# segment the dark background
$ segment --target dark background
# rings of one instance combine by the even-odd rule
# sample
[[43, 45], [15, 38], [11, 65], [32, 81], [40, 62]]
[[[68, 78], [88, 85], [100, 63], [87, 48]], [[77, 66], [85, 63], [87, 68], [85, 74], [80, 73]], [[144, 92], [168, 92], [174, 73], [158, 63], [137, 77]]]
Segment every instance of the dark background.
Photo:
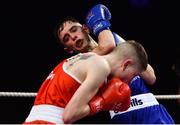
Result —
[[[37, 92], [41, 84], [53, 68], [63, 59], [70, 56], [60, 47], [53, 34], [55, 26], [59, 20], [67, 16], [73, 16], [83, 23], [87, 12], [93, 5], [101, 3], [107, 6], [110, 10], [112, 14], [111, 26], [111, 30], [119, 34], [125, 39], [133, 39], [143, 44], [149, 55], [149, 62], [154, 67], [157, 77], [156, 85], [149, 87], [155, 95], [162, 94], [178, 94], [178, 79], [176, 74], [172, 71], [171, 67], [180, 54], [179, 40], [180, 18], [180, 7], [179, 0], [100, 0], [46, 0], [26, 0], [22, 1], [16, 0], [9, 0], [3, 1], [0, 2], [0, 73], [0, 91], [21, 92]], [[34, 98], [22, 98], [0, 97], [0, 123], [22, 123], [28, 115], [34, 100]], [[167, 109], [174, 119], [176, 123], [180, 123], [180, 119], [177, 118], [180, 116], [180, 107], [175, 100], [159, 100]]]

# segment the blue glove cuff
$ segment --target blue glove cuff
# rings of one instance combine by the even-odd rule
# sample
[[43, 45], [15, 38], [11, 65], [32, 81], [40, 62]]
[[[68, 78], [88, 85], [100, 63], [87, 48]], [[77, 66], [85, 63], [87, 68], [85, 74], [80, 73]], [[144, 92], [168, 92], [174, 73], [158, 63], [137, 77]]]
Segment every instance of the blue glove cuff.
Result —
[[114, 32], [112, 32], [116, 45], [116, 46], [121, 43], [124, 42], [125, 42], [125, 40], [119, 36], [119, 35]]
[[92, 29], [94, 34], [96, 35], [94, 36], [98, 36], [100, 32], [106, 29], [110, 29], [109, 28], [111, 25], [109, 21], [107, 20], [101, 20], [97, 21], [97, 22], [93, 27]]

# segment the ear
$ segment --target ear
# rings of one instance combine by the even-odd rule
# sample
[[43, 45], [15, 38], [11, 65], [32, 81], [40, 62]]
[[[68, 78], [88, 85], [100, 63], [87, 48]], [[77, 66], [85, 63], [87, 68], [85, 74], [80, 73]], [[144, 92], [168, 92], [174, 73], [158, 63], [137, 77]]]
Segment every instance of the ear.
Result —
[[123, 62], [122, 67], [124, 72], [129, 66], [131, 66], [133, 61], [131, 60], [133, 59], [127, 59]]
[[67, 53], [72, 54], [73, 54], [73, 50], [67, 47], [64, 48], [64, 49]]
[[89, 28], [84, 24], [82, 26], [83, 30], [89, 34], [90, 32]]

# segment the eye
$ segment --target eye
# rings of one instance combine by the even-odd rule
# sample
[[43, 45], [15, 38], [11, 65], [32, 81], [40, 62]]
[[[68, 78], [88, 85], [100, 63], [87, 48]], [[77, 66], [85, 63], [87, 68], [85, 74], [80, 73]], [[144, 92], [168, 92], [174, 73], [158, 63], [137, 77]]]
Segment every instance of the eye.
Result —
[[77, 30], [77, 26], [73, 26], [70, 31], [72, 32], [76, 32]]
[[63, 42], [66, 43], [69, 39], [69, 35], [67, 34], [66, 34], [63, 39]]

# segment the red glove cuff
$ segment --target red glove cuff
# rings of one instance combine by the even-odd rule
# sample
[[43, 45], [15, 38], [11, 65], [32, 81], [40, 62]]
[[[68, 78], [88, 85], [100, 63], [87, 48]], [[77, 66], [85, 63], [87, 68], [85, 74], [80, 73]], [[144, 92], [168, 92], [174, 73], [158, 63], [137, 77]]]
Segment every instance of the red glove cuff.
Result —
[[93, 115], [100, 111], [102, 111], [103, 107], [103, 105], [104, 101], [102, 97], [98, 96], [95, 96], [90, 100], [89, 104], [90, 110], [90, 114], [88, 115]]

